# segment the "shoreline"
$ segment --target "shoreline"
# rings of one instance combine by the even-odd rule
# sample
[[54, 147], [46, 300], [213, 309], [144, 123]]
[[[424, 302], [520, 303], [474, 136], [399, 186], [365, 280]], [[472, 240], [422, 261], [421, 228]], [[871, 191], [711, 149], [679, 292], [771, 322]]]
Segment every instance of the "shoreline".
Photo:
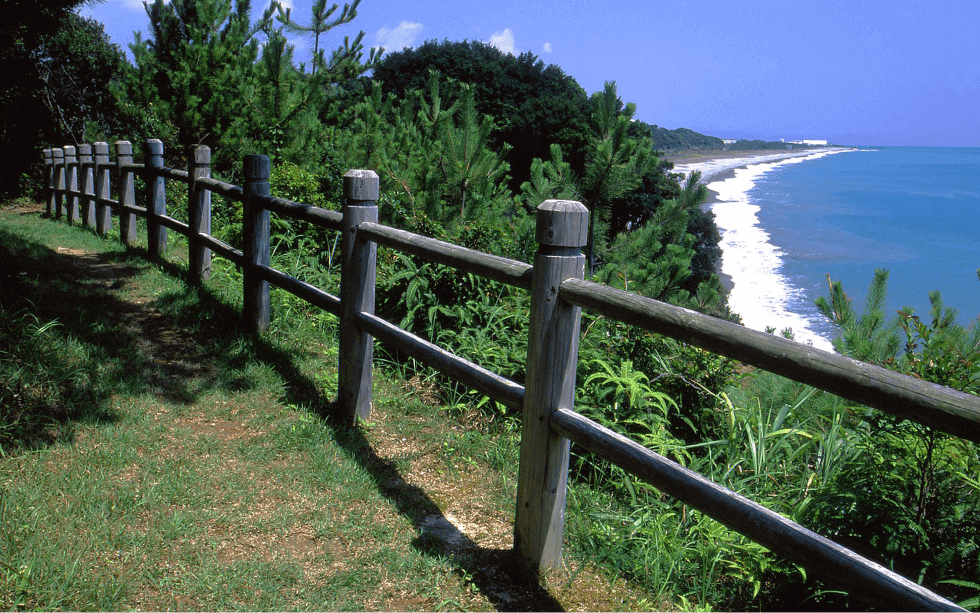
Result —
[[684, 174], [686, 180], [692, 170], [700, 170], [702, 174], [701, 183], [706, 185], [710, 182], [727, 179], [734, 176], [734, 171], [748, 166], [793, 158], [802, 158], [822, 153], [852, 150], [854, 147], [822, 147], [811, 149], [787, 150], [764, 150], [752, 152], [714, 151], [697, 154], [688, 153], [676, 158], [664, 156], [675, 165], [672, 172]]
[[[853, 147], [822, 147], [813, 149], [741, 151], [717, 150], [700, 153], [687, 152], [676, 158], [664, 156], [674, 164], [673, 172], [683, 174], [686, 180], [695, 169], [702, 172], [701, 182], [708, 190], [708, 195], [701, 207], [705, 210], [710, 210], [712, 206], [722, 201], [718, 199], [718, 192], [710, 187], [711, 183], [720, 182], [735, 177], [736, 171], [754, 165], [793, 158], [803, 158], [822, 153], [849, 150]], [[722, 271], [720, 263], [715, 271], [726, 291], [730, 294], [734, 288], [734, 279], [728, 274]]]
[[722, 259], [715, 271], [728, 294], [729, 306], [743, 318], [743, 324], [750, 328], [762, 331], [764, 327], [792, 328], [797, 335], [798, 341], [829, 350], [830, 340], [811, 329], [808, 318], [788, 309], [786, 300], [794, 291], [777, 272], [781, 266], [780, 250], [770, 242], [768, 233], [761, 228], [755, 214], [760, 208], [751, 204], [746, 196], [758, 177], [767, 174], [772, 167], [798, 163], [814, 158], [855, 150], [850, 147], [823, 147], [814, 149], [772, 152], [752, 152], [748, 155], [735, 154], [680, 158], [676, 161], [674, 171], [688, 178], [693, 171], [702, 171], [701, 183], [708, 188], [708, 197], [701, 207], [714, 213], [722, 237]]

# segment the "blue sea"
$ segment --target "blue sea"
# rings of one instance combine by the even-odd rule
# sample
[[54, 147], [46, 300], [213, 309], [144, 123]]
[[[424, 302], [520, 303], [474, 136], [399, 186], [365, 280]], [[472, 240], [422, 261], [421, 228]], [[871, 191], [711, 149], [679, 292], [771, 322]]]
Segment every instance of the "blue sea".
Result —
[[[912, 306], [921, 317], [929, 316], [929, 292], [939, 289], [946, 305], [959, 310], [958, 322], [965, 326], [972, 324], [980, 313], [980, 167], [980, 148], [883, 147], [824, 151], [803, 157], [760, 156], [746, 160], [728, 160], [677, 167], [680, 171], [703, 170], [708, 187], [718, 193], [717, 201], [711, 205], [722, 234], [723, 270], [733, 281], [730, 303], [750, 329], [792, 328], [798, 340], [826, 349], [836, 330], [813, 305], [818, 296], [828, 296], [828, 278], [841, 283], [859, 311], [863, 310], [868, 286], [877, 267], [890, 270], [886, 311], [889, 316], [904, 306]], [[722, 179], [716, 175], [738, 163], [742, 164], [731, 178]]]

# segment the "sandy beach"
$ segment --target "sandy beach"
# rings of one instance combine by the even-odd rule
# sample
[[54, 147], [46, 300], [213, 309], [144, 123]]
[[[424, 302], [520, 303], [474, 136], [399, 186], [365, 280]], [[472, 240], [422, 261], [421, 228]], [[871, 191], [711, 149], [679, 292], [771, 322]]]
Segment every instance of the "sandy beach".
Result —
[[[685, 178], [698, 169], [702, 174], [701, 183], [707, 185], [715, 181], [720, 181], [733, 177], [736, 169], [743, 168], [751, 165], [793, 158], [805, 157], [831, 151], [840, 151], [850, 149], [841, 147], [823, 147], [819, 148], [786, 150], [769, 150], [753, 152], [741, 151], [712, 151], [701, 154], [693, 153], [683, 153], [675, 157], [667, 156], [674, 164], [674, 172], [684, 174]], [[709, 206], [717, 201], [717, 193], [709, 188], [709, 196], [704, 206]]]
[[703, 206], [713, 211], [722, 237], [721, 246], [723, 253], [718, 275], [729, 293], [729, 304], [742, 318], [747, 327], [761, 331], [770, 326], [793, 328], [798, 340], [826, 349], [832, 349], [829, 340], [820, 337], [807, 327], [807, 321], [786, 308], [787, 300], [794, 290], [779, 273], [782, 251], [771, 243], [769, 234], [759, 225], [757, 215], [759, 208], [747, 197], [757, 178], [769, 172], [774, 166], [802, 162], [809, 159], [853, 150], [845, 147], [824, 147], [808, 149], [748, 152], [713, 152], [698, 156], [678, 156], [674, 161], [674, 171], [688, 177], [696, 170], [702, 173], [701, 181], [709, 190], [708, 199]]

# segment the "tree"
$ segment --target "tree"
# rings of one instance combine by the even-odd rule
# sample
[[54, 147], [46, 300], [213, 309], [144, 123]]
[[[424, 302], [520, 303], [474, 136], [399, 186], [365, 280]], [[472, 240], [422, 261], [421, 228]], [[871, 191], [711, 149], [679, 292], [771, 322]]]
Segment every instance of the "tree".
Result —
[[137, 103], [150, 108], [175, 126], [180, 156], [193, 145], [206, 145], [212, 148], [216, 168], [230, 167], [241, 157], [244, 138], [248, 131], [249, 116], [247, 102], [254, 87], [259, 44], [256, 34], [272, 19], [272, 7], [268, 10], [258, 24], [251, 25], [250, 0], [237, 0], [233, 8], [231, 0], [156, 0], [145, 5], [150, 22], [150, 38], [144, 41], [138, 33], [131, 47], [135, 61], [134, 73], [129, 80], [129, 96]]
[[0, 182], [0, 196], [7, 197], [19, 194], [40, 177], [40, 149], [47, 145], [60, 146], [85, 140], [87, 128], [93, 134], [110, 132], [119, 122], [115, 101], [110, 91], [122, 61], [120, 49], [110, 44], [99, 23], [79, 17], [74, 11], [87, 2], [77, 0], [54, 0], [38, 3], [34, 0], [5, 0], [3, 19], [0, 23], [0, 73], [7, 79], [0, 91], [0, 162], [4, 170]]
[[[700, 173], [696, 172], [691, 175], [683, 189], [675, 197], [660, 203], [641, 226], [623, 231], [616, 235], [603, 255], [605, 265], [596, 276], [601, 282], [639, 293], [648, 297], [704, 312], [727, 317], [724, 290], [713, 267], [708, 270], [700, 269], [698, 243], [705, 238], [691, 233], [692, 219], [700, 219], [700, 207], [707, 195], [707, 190], [700, 182]], [[713, 244], [717, 247], [717, 238]]]
[[96, 21], [71, 13], [65, 16], [62, 28], [45, 39], [44, 53], [37, 56], [36, 64], [42, 85], [43, 98], [48, 115], [55, 119], [60, 140], [77, 143], [93, 140], [98, 135], [104, 136], [119, 128], [117, 102], [109, 86], [120, 74], [123, 63], [121, 48], [109, 42], [101, 24]]
[[377, 85], [370, 97], [356, 107], [354, 121], [346, 136], [350, 143], [344, 148], [356, 154], [350, 161], [358, 166], [377, 169], [388, 193], [396, 194], [400, 211], [381, 211], [382, 216], [397, 224], [427, 233], [435, 233], [432, 224], [447, 229], [467, 222], [484, 221], [499, 225], [511, 203], [506, 187], [508, 167], [505, 159], [509, 146], [497, 152], [489, 144], [493, 121], [477, 111], [474, 88], [468, 84], [443, 80], [437, 72], [432, 72], [426, 90], [410, 92], [407, 99], [399, 101], [393, 96], [385, 96]]
[[[323, 62], [320, 50], [315, 61], [315, 74], [305, 74], [294, 62], [294, 50], [282, 31], [288, 27], [302, 28], [274, 1], [256, 22], [251, 24], [249, 0], [157, 0], [146, 6], [151, 28], [148, 40], [138, 37], [132, 47], [136, 65], [127, 78], [127, 95], [134, 104], [153, 109], [157, 116], [173, 124], [179, 155], [192, 145], [203, 144], [212, 147], [215, 171], [234, 174], [242, 154], [255, 147], [309, 166], [323, 161], [322, 119], [331, 117], [331, 96], [335, 95], [336, 84], [363, 73], [370, 65], [362, 63], [363, 49], [360, 35], [353, 43], [348, 39], [332, 54], [330, 62]], [[347, 23], [355, 17], [357, 1], [336, 20], [326, 20], [334, 9], [322, 9], [311, 25], [320, 46], [320, 36], [339, 23]], [[280, 28], [274, 27], [276, 13], [280, 18]], [[266, 38], [260, 58], [260, 40]]]
[[511, 168], [510, 188], [517, 193], [522, 184], [530, 179], [531, 166], [535, 158], [548, 159], [552, 144], [561, 145], [566, 157], [577, 171], [581, 171], [583, 160], [580, 154], [589, 136], [588, 96], [576, 81], [555, 65], [546, 65], [530, 52], [514, 56], [485, 43], [473, 41], [447, 41], [428, 41], [416, 48], [386, 54], [374, 68], [373, 78], [381, 82], [385, 92], [404, 98], [412, 91], [424, 91], [428, 86], [429, 72], [434, 70], [443, 75], [442, 88], [449, 87], [450, 81], [472, 85], [477, 112], [491, 117], [493, 122], [489, 143], [494, 150], [501, 151], [505, 143], [512, 146], [507, 158]]
[[590, 97], [591, 114], [591, 133], [584, 151], [585, 165], [581, 175], [577, 176], [565, 161], [560, 148], [552, 148], [551, 175], [561, 178], [553, 186], [581, 201], [590, 211], [586, 253], [590, 278], [594, 273], [597, 262], [597, 253], [605, 250], [608, 240], [612, 203], [638, 188], [647, 174], [659, 162], [647, 140], [629, 135], [629, 126], [636, 109], [633, 103], [624, 105], [618, 96], [615, 82], [606, 82], [603, 92], [597, 92]]
[[314, 48], [311, 65], [311, 72], [314, 77], [319, 69], [326, 69], [332, 76], [333, 80], [342, 80], [347, 76], [357, 75], [372, 67], [377, 59], [381, 56], [383, 49], [372, 49], [368, 62], [361, 65], [364, 32], [360, 32], [352, 44], [346, 36], [343, 46], [333, 52], [330, 62], [327, 64], [320, 46], [320, 37], [334, 28], [351, 22], [357, 15], [357, 8], [362, 0], [356, 0], [351, 4], [346, 4], [338, 17], [330, 19], [340, 5], [334, 4], [327, 9], [326, 0], [314, 0], [311, 10], [311, 20], [309, 25], [303, 25], [291, 19], [291, 10], [279, 5], [277, 19], [288, 32], [304, 35], [312, 36], [314, 40]]
[[[972, 589], [980, 573], [976, 531], [980, 516], [980, 491], [975, 476], [980, 468], [980, 448], [969, 442], [905, 419], [859, 407], [854, 412], [859, 450], [839, 471], [834, 488], [825, 488], [811, 514], [821, 532], [870, 544], [894, 567], [907, 569], [906, 574], [927, 585], [950, 580]], [[816, 306], [842, 332], [833, 344], [841, 354], [972, 394], [980, 394], [980, 318], [967, 330], [956, 323], [957, 310], [945, 306], [939, 291], [930, 292], [930, 314], [922, 319], [909, 307], [902, 308], [890, 321], [884, 315], [888, 270], [877, 269], [869, 286], [864, 312], [858, 314], [840, 283], [829, 280], [829, 298], [819, 297]]]

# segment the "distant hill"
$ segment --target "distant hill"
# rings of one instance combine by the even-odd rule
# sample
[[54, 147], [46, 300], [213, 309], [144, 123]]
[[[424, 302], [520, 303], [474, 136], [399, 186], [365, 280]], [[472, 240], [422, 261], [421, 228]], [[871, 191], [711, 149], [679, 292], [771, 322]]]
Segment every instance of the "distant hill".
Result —
[[632, 125], [633, 130], [639, 134], [646, 133], [653, 142], [655, 149], [666, 152], [685, 150], [715, 150], [725, 148], [724, 142], [719, 138], [702, 134], [686, 128], [668, 129], [653, 125], [647, 124], [641, 121], [636, 121]]
[[638, 134], [647, 134], [651, 139], [656, 150], [666, 152], [715, 150], [759, 150], [805, 148], [808, 145], [787, 143], [782, 141], [771, 141], [740, 139], [734, 142], [727, 143], [720, 138], [702, 134], [687, 128], [669, 129], [636, 121], [631, 126], [634, 132]]

